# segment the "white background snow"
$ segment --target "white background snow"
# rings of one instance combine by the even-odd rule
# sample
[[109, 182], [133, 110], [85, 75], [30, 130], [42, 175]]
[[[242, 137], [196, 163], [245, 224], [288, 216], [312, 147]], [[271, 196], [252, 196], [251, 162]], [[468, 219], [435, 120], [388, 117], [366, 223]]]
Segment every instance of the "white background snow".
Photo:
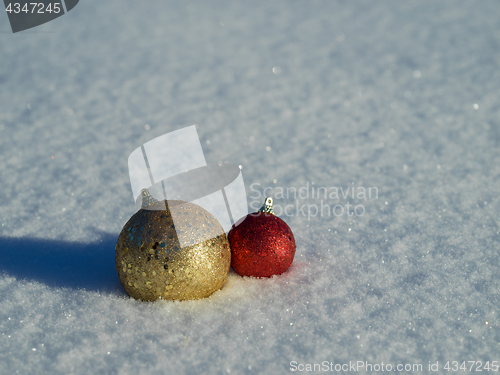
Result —
[[[414, 1], [410, 2], [304, 1], [81, 1], [71, 12], [47, 24], [12, 35], [6, 14], [0, 14], [0, 374], [289, 374], [291, 361], [306, 363], [366, 361], [372, 364], [422, 364], [426, 374], [429, 362], [439, 361], [439, 373], [447, 361], [500, 361], [499, 301], [500, 191], [500, 7], [495, 1]], [[322, 216], [282, 215], [295, 234], [298, 252], [288, 273], [269, 279], [243, 278], [231, 271], [223, 289], [200, 301], [143, 303], [129, 298], [120, 285], [114, 266], [114, 246], [120, 230], [134, 211], [127, 166], [128, 155], [145, 141], [196, 123], [207, 162], [227, 161], [242, 166], [249, 204], [258, 200], [250, 185], [263, 187], [378, 187], [378, 199], [325, 199], [323, 204], [362, 204], [367, 212], [361, 216]], [[278, 199], [275, 204], [320, 205], [318, 198]]]

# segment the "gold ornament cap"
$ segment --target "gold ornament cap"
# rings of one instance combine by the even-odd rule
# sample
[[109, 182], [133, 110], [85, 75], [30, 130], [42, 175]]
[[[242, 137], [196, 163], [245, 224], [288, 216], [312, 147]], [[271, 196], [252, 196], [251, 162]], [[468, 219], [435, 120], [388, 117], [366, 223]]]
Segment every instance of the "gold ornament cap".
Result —
[[267, 197], [263, 205], [259, 210], [259, 212], [263, 212], [268, 213], [275, 215], [273, 208], [273, 200], [271, 197]]
[[154, 204], [158, 202], [158, 200], [153, 197], [148, 190], [149, 189], [143, 189], [141, 190], [142, 202], [142, 209], [143, 209]]

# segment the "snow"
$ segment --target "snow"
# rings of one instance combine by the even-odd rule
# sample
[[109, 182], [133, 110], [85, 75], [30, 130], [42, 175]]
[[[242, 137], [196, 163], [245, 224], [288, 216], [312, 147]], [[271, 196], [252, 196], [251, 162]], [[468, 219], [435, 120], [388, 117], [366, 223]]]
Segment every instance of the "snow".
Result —
[[[5, 14], [0, 16], [0, 323], [0, 373], [18, 374], [221, 374], [287, 373], [296, 364], [367, 362], [374, 364], [422, 364], [424, 374], [438, 360], [440, 373], [447, 361], [500, 361], [499, 293], [500, 191], [499, 57], [500, 29], [497, 4], [493, 1], [331, 2], [238, 2], [113, 1], [81, 1], [71, 12], [47, 24], [12, 35]], [[224, 287], [206, 300], [144, 303], [128, 297], [119, 283], [114, 264], [114, 246], [121, 228], [135, 211], [126, 161], [136, 148], [157, 137], [196, 124], [207, 163], [227, 162], [242, 166], [250, 213], [263, 204], [265, 188], [290, 215], [280, 214], [294, 232], [298, 250], [290, 271], [270, 279], [241, 278], [231, 271]], [[351, 188], [377, 188], [378, 195], [362, 198], [341, 195]], [[302, 188], [302, 196], [277, 197], [280, 189]], [[338, 192], [339, 198], [319, 196], [312, 186]], [[329, 213], [310, 215], [323, 204], [330, 205]], [[330, 210], [339, 204], [345, 213], [336, 217]], [[363, 205], [365, 215], [352, 214], [355, 205]]]

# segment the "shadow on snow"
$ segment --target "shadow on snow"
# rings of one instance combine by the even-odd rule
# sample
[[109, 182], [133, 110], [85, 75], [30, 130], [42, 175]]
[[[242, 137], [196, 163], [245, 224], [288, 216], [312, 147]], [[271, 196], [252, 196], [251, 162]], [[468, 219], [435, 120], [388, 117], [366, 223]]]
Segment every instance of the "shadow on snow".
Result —
[[23, 279], [27, 281], [36, 281], [54, 287], [67, 287], [77, 289], [85, 289], [91, 291], [111, 291], [119, 293], [125, 293], [120, 284], [115, 267], [114, 258], [117, 235], [104, 234], [98, 242], [86, 244], [53, 240], [47, 240], [31, 238], [0, 238], [0, 273], [6, 273], [19, 279]]

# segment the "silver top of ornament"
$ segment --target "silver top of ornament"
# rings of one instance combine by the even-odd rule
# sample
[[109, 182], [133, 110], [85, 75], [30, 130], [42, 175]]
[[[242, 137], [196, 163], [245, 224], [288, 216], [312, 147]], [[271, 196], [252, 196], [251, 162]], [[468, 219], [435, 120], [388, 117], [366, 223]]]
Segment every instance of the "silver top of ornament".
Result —
[[261, 212], [269, 213], [275, 215], [274, 211], [273, 210], [273, 200], [271, 197], [267, 197], [263, 205], [259, 210]]
[[143, 189], [141, 190], [142, 200], [142, 207], [143, 209], [153, 204], [158, 202], [158, 200], [153, 197], [147, 189]]

